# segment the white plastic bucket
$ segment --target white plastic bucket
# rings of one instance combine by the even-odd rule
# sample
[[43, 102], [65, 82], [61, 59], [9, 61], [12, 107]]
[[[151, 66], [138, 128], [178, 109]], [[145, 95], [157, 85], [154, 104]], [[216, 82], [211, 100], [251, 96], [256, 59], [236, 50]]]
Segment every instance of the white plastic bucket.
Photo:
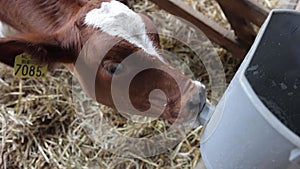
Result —
[[[300, 13], [295, 11], [287, 10], [273, 10], [262, 27], [253, 45], [228, 88], [216, 108], [201, 137], [201, 143], [200, 148], [203, 161], [207, 169], [300, 169], [300, 138], [296, 133], [300, 134], [300, 96], [300, 64]], [[299, 83], [291, 84], [295, 82], [297, 77], [299, 77]], [[291, 114], [280, 115], [285, 111]]]

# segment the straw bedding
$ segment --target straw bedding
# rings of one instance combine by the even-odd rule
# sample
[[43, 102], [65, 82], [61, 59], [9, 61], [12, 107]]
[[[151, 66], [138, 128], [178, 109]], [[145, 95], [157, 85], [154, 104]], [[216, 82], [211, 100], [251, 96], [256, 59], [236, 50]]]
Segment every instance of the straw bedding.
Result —
[[[49, 73], [45, 79], [22, 79], [14, 77], [10, 68], [1, 65], [0, 72], [0, 168], [102, 168], [117, 169], [150, 168], [170, 168], [174, 169], [189, 168], [194, 168], [201, 156], [199, 149], [199, 145], [201, 126], [189, 132], [181, 142], [174, 147], [161, 154], [147, 158], [136, 156], [130, 158], [114, 154], [102, 148], [100, 145], [105, 146], [105, 142], [100, 144], [92, 140], [87, 134], [88, 131], [84, 129], [83, 120], [86, 115], [77, 111], [77, 104], [72, 97], [72, 90], [79, 87], [73, 83], [72, 76], [66, 69], [60, 67]], [[97, 112], [107, 120], [114, 128], [125, 136], [134, 137], [150, 137], [156, 134], [163, 133], [171, 125], [163, 120], [156, 120], [146, 123], [135, 123], [125, 118], [116, 111], [101, 105]], [[209, 84], [208, 76], [204, 68], [196, 65], [201, 65], [200, 61], [191, 56], [195, 55], [191, 50], [182, 44], [178, 44], [176, 41], [162, 37], [162, 47], [171, 51], [177, 52], [179, 59], [186, 61], [197, 79], [201, 80], [204, 84]], [[229, 29], [231, 29], [224, 16], [215, 2], [211, 0], [184, 0], [194, 8], [204, 13], [224, 26]], [[226, 79], [229, 83], [234, 74], [240, 61], [234, 58], [225, 50], [215, 45], [217, 52], [220, 57], [225, 69]], [[146, 0], [130, 0], [130, 6], [137, 11], [156, 11], [160, 10], [158, 7]], [[261, 0], [267, 7], [271, 8], [276, 5], [276, 0]], [[87, 102], [92, 105], [88, 98], [82, 97], [82, 103]]]

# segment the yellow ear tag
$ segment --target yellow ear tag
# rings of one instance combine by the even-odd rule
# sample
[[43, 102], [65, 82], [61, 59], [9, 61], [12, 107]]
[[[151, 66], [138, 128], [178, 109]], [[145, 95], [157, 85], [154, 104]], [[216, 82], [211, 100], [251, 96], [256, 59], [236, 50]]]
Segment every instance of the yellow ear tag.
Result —
[[32, 59], [31, 59], [29, 55], [25, 53], [21, 53], [23, 54], [18, 55], [15, 57], [14, 70], [14, 76], [18, 77], [27, 78], [43, 78], [46, 76], [47, 72], [48, 65], [46, 64], [42, 65], [34, 63], [36, 62]]

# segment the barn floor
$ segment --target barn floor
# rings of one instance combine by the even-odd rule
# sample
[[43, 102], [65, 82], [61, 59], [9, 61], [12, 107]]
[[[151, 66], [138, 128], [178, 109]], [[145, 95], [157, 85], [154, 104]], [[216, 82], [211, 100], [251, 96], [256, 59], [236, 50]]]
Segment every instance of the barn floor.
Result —
[[[154, 169], [158, 168], [171, 169], [190, 169], [194, 168], [201, 156], [199, 149], [199, 144], [201, 127], [191, 130], [179, 144], [163, 153], [150, 157], [146, 157], [131, 155], [134, 157], [126, 157], [114, 154], [102, 148], [108, 146], [105, 142], [94, 141], [95, 137], [89, 137], [85, 122], [87, 115], [80, 112], [77, 108], [72, 91], [79, 87], [72, 81], [72, 76], [65, 68], [58, 68], [48, 74], [45, 79], [22, 79], [13, 77], [11, 69], [1, 65], [0, 70], [0, 111], [0, 168], [50, 168], [72, 168], [129, 169], [133, 168], [142, 169]], [[125, 136], [138, 138], [141, 137], [150, 137], [158, 133], [164, 133], [166, 129], [170, 127], [169, 123], [163, 120], [156, 120], [146, 123], [135, 123], [126, 119], [115, 111], [104, 106], [100, 106], [96, 111], [102, 117], [108, 121], [114, 128]], [[209, 86], [209, 78], [201, 62], [188, 47], [172, 39], [161, 37], [161, 44], [163, 48], [173, 52], [178, 56], [179, 60], [184, 61], [190, 68], [195, 78]], [[183, 0], [188, 4], [230, 29], [230, 27], [214, 0]], [[235, 59], [225, 50], [214, 45], [217, 52], [223, 64], [226, 76], [227, 83], [229, 83], [237, 70], [240, 60]], [[130, 0], [130, 6], [137, 11], [144, 12], [156, 12], [161, 10], [159, 8], [147, 0]], [[276, 0], [260, 0], [268, 9], [279, 5]], [[94, 104], [82, 95], [82, 103], [87, 103], [89, 106]], [[166, 31], [171, 31], [176, 28], [176, 24], [171, 26], [167, 26]]]

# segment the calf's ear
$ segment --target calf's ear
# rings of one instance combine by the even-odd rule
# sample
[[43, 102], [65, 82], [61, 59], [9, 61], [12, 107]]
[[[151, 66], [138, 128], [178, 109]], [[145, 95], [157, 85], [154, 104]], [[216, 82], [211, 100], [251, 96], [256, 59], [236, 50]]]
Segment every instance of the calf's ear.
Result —
[[28, 34], [12, 37], [4, 38], [0, 38], [0, 62], [8, 65], [13, 67], [15, 58], [18, 55], [25, 52], [32, 56], [30, 57], [35, 60], [39, 63], [45, 63], [50, 64], [59, 63], [71, 63], [74, 59], [71, 54], [70, 50], [66, 49], [62, 46], [60, 41], [54, 36], [45, 35], [39, 34]]

